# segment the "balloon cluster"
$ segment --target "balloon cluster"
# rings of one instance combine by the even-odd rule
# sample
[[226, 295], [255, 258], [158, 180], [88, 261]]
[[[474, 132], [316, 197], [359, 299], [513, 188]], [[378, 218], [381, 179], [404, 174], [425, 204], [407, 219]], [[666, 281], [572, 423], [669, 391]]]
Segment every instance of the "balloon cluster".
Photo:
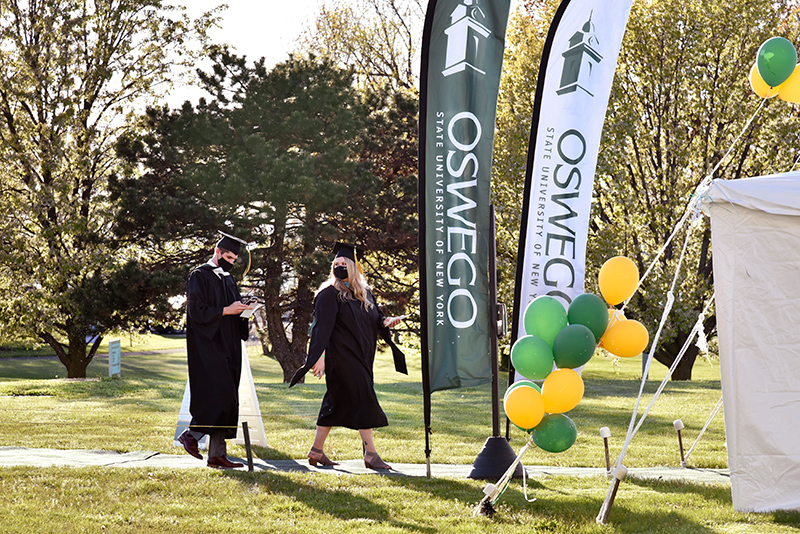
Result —
[[[627, 319], [622, 311], [610, 307], [609, 312], [609, 324], [598, 345], [618, 357], [634, 357], [642, 353], [649, 341], [649, 335], [643, 324], [638, 321]], [[599, 271], [598, 282], [601, 293], [608, 304], [612, 306], [625, 302], [636, 290], [639, 280], [638, 269], [633, 261], [623, 256], [617, 256], [606, 261]]]
[[[547, 452], [563, 452], [573, 445], [577, 437], [576, 424], [564, 414], [576, 407], [584, 395], [584, 383], [578, 370], [590, 360], [597, 346], [601, 346], [613, 354], [624, 357], [635, 356], [643, 351], [649, 339], [646, 329], [639, 321], [627, 320], [622, 313], [609, 307], [623, 302], [632, 295], [638, 284], [638, 270], [631, 260], [620, 256], [607, 261], [600, 270], [599, 287], [605, 301], [594, 294], [584, 293], [574, 298], [567, 309], [556, 299], [550, 296], [539, 296], [529, 303], [523, 315], [523, 324], [526, 335], [519, 338], [511, 348], [511, 362], [518, 373], [525, 378], [510, 385], [504, 396], [504, 408], [507, 416], [514, 425], [530, 434], [535, 444]], [[541, 387], [533, 381], [543, 380]]]
[[751, 87], [756, 94], [762, 98], [771, 98], [777, 96], [783, 100], [792, 103], [800, 103], [800, 64], [797, 64], [798, 54], [793, 44], [784, 37], [772, 37], [763, 43], [758, 51], [756, 61], [750, 71], [749, 78]]

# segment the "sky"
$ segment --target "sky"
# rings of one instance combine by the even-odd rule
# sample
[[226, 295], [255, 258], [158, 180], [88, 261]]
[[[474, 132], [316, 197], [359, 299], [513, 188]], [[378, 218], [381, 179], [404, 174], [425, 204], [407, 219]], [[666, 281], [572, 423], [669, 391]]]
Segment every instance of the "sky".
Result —
[[[226, 42], [232, 45], [238, 55], [244, 55], [252, 62], [264, 56], [268, 67], [276, 64], [288, 58], [288, 54], [294, 49], [294, 42], [301, 33], [305, 24], [313, 22], [321, 0], [171, 0], [166, 3], [187, 7], [186, 13], [193, 18], [224, 3], [229, 7], [221, 13], [221, 28], [216, 28], [211, 31], [211, 37], [214, 42]], [[204, 93], [196, 89], [183, 88], [174, 92], [169, 101], [173, 107], [188, 99], [194, 102]]]
[[[267, 68], [285, 60], [295, 47], [294, 43], [306, 25], [312, 23], [323, 0], [167, 0], [167, 4], [184, 6], [188, 15], [194, 18], [224, 3], [229, 7], [220, 15], [221, 19], [220, 27], [211, 31], [212, 41], [220, 43], [225, 42], [233, 46], [238, 55], [246, 55], [249, 62], [265, 57]], [[208, 95], [196, 88], [181, 88], [174, 91], [167, 101], [171, 107], [179, 107], [186, 99], [196, 103], [199, 98]], [[511, 12], [517, 8], [522, 0], [511, 0]]]
[[196, 16], [224, 3], [229, 6], [222, 14], [221, 28], [212, 29], [211, 35], [214, 40], [228, 42], [235, 46], [238, 52], [254, 59], [264, 56], [270, 65], [285, 60], [292, 48], [292, 43], [301, 32], [304, 23], [312, 21], [317, 12], [319, 0], [269, 0], [265, 1], [243, 0], [171, 0], [173, 4], [186, 6], [189, 16]]

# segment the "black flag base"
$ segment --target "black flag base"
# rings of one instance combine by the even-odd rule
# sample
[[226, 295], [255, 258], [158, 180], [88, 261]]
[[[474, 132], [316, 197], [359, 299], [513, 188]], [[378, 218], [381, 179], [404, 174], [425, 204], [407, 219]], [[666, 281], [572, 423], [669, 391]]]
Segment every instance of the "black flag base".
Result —
[[[501, 436], [496, 436], [488, 438], [473, 464], [473, 469], [467, 477], [471, 479], [497, 479], [503, 476], [508, 469], [517, 459], [517, 455], [509, 443], [507, 439]], [[514, 471], [513, 478], [523, 478], [523, 466], [518, 463]]]

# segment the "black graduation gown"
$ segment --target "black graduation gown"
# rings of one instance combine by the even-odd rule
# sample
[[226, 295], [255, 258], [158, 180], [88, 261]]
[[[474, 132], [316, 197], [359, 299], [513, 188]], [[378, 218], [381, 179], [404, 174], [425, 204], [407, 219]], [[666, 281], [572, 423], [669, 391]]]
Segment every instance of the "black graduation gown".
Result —
[[363, 429], [387, 426], [388, 421], [378, 402], [374, 389], [373, 368], [378, 333], [384, 317], [378, 309], [373, 294], [368, 294], [374, 306], [369, 310], [365, 310], [362, 302], [355, 299], [345, 301], [338, 298], [338, 289], [329, 285], [316, 296], [314, 305], [315, 321], [311, 336], [306, 365], [293, 376], [290, 387], [298, 382], [325, 351], [325, 373], [327, 390], [322, 402], [317, 422], [318, 426], [341, 426], [353, 429]]
[[248, 321], [236, 315], [222, 316], [223, 307], [242, 299], [232, 276], [218, 276], [211, 265], [206, 264], [192, 271], [187, 282], [187, 351], [191, 396], [190, 411], [192, 415], [191, 429], [210, 434], [214, 429], [210, 426], [232, 426], [226, 430], [225, 439], [235, 438], [238, 422], [238, 391], [242, 362], [242, 340], [248, 339]]

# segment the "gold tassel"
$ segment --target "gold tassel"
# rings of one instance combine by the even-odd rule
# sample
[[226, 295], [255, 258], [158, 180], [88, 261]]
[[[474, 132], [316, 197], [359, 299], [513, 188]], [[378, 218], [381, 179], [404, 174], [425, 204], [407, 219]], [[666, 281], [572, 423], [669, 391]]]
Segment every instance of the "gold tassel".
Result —
[[249, 247], [246, 247], [248, 254], [248, 264], [246, 269], [243, 275], [242, 276], [242, 280], [246, 276], [250, 269], [251, 265], [251, 253]]

